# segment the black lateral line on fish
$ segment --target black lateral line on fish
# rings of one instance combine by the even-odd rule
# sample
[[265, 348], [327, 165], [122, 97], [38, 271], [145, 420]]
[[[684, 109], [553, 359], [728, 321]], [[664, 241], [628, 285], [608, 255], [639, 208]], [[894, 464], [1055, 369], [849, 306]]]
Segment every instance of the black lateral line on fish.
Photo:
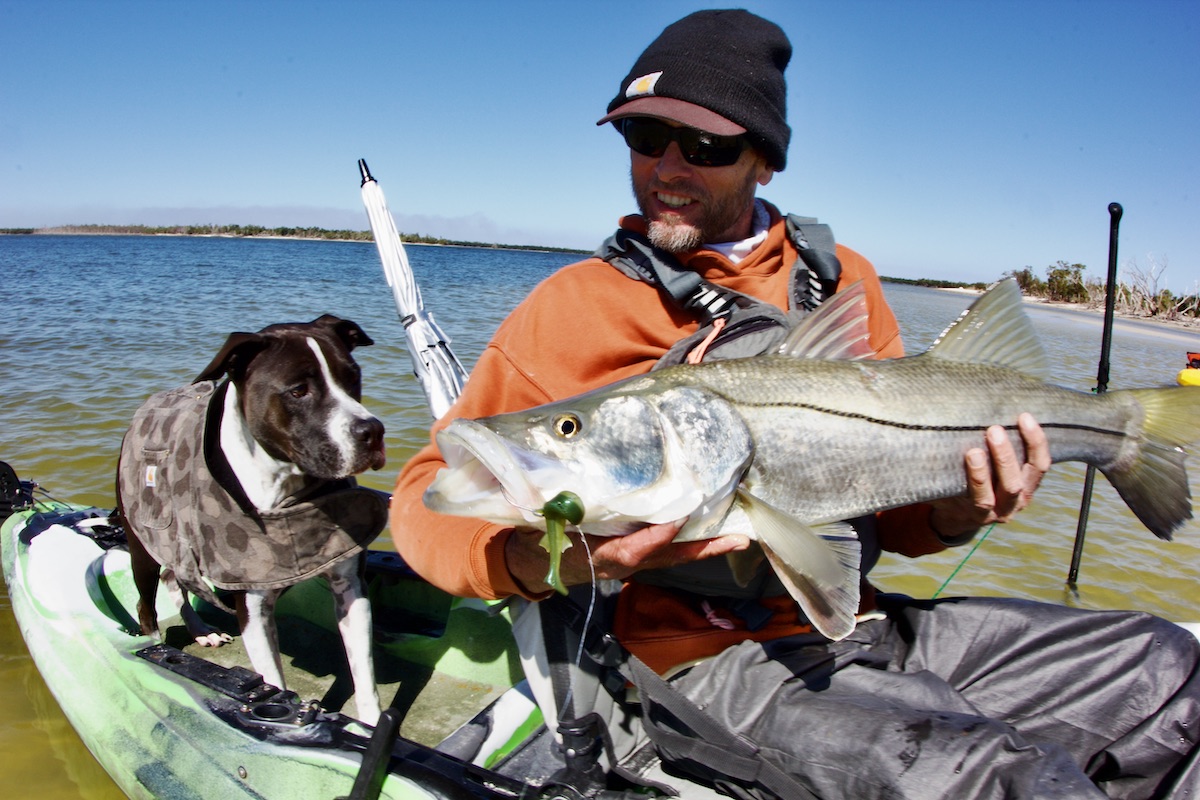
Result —
[[[755, 408], [796, 408], [813, 411], [847, 419], [859, 420], [903, 430], [929, 432], [956, 432], [973, 431], [992, 426], [978, 424], [954, 426], [950, 425], [920, 425], [879, 418], [855, 412], [844, 411], [808, 404], [801, 404], [781, 402], [756, 402], [723, 398], [736, 405]], [[1122, 437], [1122, 432], [1085, 425], [1065, 423], [1039, 422], [1040, 426], [1044, 429], [1079, 430], [1103, 435]], [[1008, 431], [1016, 431], [1020, 428], [1015, 424], [1001, 426]]]

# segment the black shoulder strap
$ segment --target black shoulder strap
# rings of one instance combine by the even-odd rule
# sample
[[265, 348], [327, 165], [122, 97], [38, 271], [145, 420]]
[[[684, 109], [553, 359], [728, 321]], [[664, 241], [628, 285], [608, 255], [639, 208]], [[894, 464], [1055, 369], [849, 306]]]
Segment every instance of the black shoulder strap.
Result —
[[798, 275], [793, 288], [800, 305], [810, 311], [836, 292], [841, 270], [840, 262], [835, 254], [836, 244], [830, 226], [820, 223], [814, 218], [788, 215], [786, 223], [788, 233], [808, 271], [807, 281], [800, 280]]
[[[720, 317], [728, 316], [735, 307], [746, 307], [756, 300], [703, 280], [697, 273], [682, 266], [672, 254], [653, 245], [642, 235], [620, 228], [599, 247], [594, 254], [632, 277], [658, 287], [675, 301], [678, 306], [697, 314], [705, 326]], [[836, 245], [830, 225], [819, 223], [815, 218], [787, 215], [786, 228], [790, 239], [797, 249], [806, 274], [794, 274], [792, 280], [792, 295], [798, 307], [811, 310], [836, 292], [842, 267], [835, 253]]]
[[786, 220], [789, 236], [800, 249], [810, 248], [834, 253], [836, 246], [835, 239], [831, 227], [827, 224], [818, 222], [818, 218], [791, 214], [787, 214]]
[[672, 254], [653, 245], [642, 235], [620, 228], [600, 246], [595, 255], [633, 277], [655, 286], [671, 297], [679, 307], [694, 312], [706, 324], [719, 317], [726, 316], [736, 307], [743, 304], [742, 295], [719, 287], [701, 278], [697, 273], [682, 266]]

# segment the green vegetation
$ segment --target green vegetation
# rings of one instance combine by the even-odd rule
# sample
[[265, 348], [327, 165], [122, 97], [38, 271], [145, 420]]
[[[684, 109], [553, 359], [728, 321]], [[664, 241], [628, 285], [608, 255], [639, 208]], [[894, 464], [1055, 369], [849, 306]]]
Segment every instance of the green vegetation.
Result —
[[[1011, 271], [1003, 276], [1015, 279], [1025, 295], [1045, 298], [1052, 302], [1087, 303], [1090, 298], [1088, 285], [1083, 276], [1086, 266], [1082, 264], [1069, 264], [1060, 260], [1046, 270], [1047, 277], [1044, 281], [1035, 275], [1031, 267], [1027, 266], [1021, 270]], [[1103, 298], [1104, 289], [1103, 285], [1099, 285], [1100, 294]]]
[[[1130, 259], [1119, 274], [1115, 300], [1115, 312], [1125, 316], [1171, 320], [1195, 320], [1200, 318], [1200, 284], [1189, 294], [1177, 295], [1158, 286], [1166, 267], [1165, 260], [1152, 260], [1145, 269]], [[1005, 273], [1001, 278], [1011, 278], [1017, 281], [1025, 297], [1041, 298], [1050, 303], [1073, 303], [1096, 309], [1104, 308], [1106, 300], [1105, 279], [1085, 275], [1086, 265], [1061, 260], [1046, 268], [1044, 280], [1029, 266]], [[937, 280], [882, 277], [883, 281], [934, 288], [984, 290], [988, 284]]]
[[881, 276], [881, 280], [888, 282], [932, 288], [949, 289], [960, 289], [985, 290], [989, 284], [981, 282], [972, 283], [927, 279], [911, 279]]
[[[1128, 316], [1169, 320], [1193, 320], [1200, 317], [1200, 288], [1188, 294], [1176, 295], [1167, 289], [1159, 288], [1159, 282], [1167, 267], [1165, 260], [1153, 260], [1144, 268], [1131, 259], [1118, 274], [1114, 303], [1115, 312]], [[1084, 275], [1087, 266], [1078, 263], [1072, 264], [1060, 260], [1046, 269], [1046, 280], [1041, 280], [1029, 266], [1004, 275], [1016, 279], [1025, 295], [1044, 298], [1050, 302], [1062, 302], [1082, 304], [1092, 308], [1102, 308], [1106, 300], [1106, 281], [1102, 278]]]
[[[255, 225], [191, 225], [169, 226], [119, 225], [93, 225], [73, 225], [42, 228], [16, 228], [0, 229], [0, 235], [159, 235], [249, 237], [276, 237], [349, 241], [375, 241], [372, 231], [330, 230], [314, 227], [285, 227], [267, 228]], [[400, 238], [403, 243], [571, 253], [583, 253], [588, 251], [565, 248], [528, 245], [516, 245], [460, 241], [422, 235], [401, 233]]]

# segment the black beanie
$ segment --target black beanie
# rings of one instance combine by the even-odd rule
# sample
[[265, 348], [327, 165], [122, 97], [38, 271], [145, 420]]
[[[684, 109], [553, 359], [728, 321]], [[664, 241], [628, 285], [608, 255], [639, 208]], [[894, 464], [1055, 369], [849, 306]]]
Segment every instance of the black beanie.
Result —
[[597, 125], [633, 116], [656, 116], [721, 135], [746, 132], [752, 144], [765, 156], [770, 166], [779, 172], [786, 166], [786, 154], [791, 132], [786, 120], [786, 86], [783, 74], [793, 52], [789, 40], [777, 25], [744, 10], [707, 10], [694, 13], [668, 26], [643, 52], [621, 84], [618, 94], [608, 105], [608, 113]]

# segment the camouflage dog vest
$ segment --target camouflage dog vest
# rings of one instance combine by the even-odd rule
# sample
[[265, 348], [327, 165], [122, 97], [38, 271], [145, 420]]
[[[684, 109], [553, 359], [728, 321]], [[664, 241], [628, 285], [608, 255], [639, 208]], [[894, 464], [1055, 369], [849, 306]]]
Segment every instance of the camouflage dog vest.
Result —
[[123, 443], [117, 481], [126, 518], [147, 550], [162, 565], [173, 570], [180, 585], [224, 609], [202, 579], [221, 589], [235, 590], [283, 588], [320, 573], [340, 561], [358, 554], [381, 532], [387, 521], [387, 494], [357, 486], [353, 478], [331, 481], [311, 479], [302, 491], [269, 510], [256, 510], [249, 502], [225, 460], [218, 444], [219, 424], [227, 384], [205, 381], [154, 395], [138, 409]]

